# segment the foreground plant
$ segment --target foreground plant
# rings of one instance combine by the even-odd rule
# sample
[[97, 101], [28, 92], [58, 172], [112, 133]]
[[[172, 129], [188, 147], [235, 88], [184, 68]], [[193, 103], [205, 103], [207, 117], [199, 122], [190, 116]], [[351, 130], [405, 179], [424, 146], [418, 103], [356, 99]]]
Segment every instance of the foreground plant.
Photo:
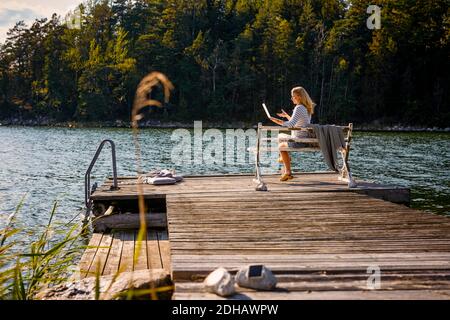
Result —
[[10, 218], [6, 226], [0, 230], [0, 299], [27, 300], [32, 300], [38, 292], [44, 288], [62, 283], [69, 279], [73, 262], [79, 255], [84, 247], [80, 245], [80, 237], [85, 230], [79, 233], [77, 224], [71, 227], [67, 230], [63, 230], [63, 238], [54, 236], [59, 233], [54, 231], [53, 224], [53, 219], [55, 215], [58, 203], [54, 203], [47, 226], [38, 238], [30, 243], [25, 249], [20, 249], [20, 243], [13, 236], [22, 231], [14, 226], [15, 217], [21, 208], [24, 201], [22, 201]]
[[[58, 203], [54, 203], [48, 223], [38, 238], [24, 248], [18, 239], [18, 235], [24, 231], [15, 227], [16, 217], [22, 206], [23, 200], [12, 215], [11, 214], [4, 228], [0, 229], [0, 300], [27, 300], [42, 299], [44, 292], [53, 290], [59, 295], [66, 287], [72, 290], [85, 289], [78, 279], [71, 278], [74, 271], [74, 261], [89, 247], [81, 244], [81, 237], [86, 233], [88, 226], [84, 226], [80, 232], [78, 224], [66, 229], [56, 230], [54, 219]], [[134, 273], [128, 275], [120, 268], [114, 275], [103, 277], [100, 271], [96, 272], [93, 278], [95, 282], [89, 290], [92, 294], [84, 298], [97, 300], [112, 299], [125, 299], [130, 300], [170, 298], [174, 288], [168, 279], [161, 277], [160, 285], [153, 285], [154, 280], [149, 279], [147, 284], [143, 284], [144, 289], [136, 289], [133, 283]], [[123, 283], [124, 276], [130, 288], [123, 287], [118, 291], [119, 282]], [[63, 298], [57, 297], [45, 297], [44, 299]], [[73, 299], [70, 295], [65, 299]]]

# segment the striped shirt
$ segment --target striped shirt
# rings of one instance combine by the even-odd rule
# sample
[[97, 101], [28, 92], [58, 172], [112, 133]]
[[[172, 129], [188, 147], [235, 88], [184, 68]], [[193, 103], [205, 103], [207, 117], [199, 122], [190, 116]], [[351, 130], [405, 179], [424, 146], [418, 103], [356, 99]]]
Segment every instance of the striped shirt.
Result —
[[[296, 127], [305, 127], [309, 124], [311, 123], [311, 116], [304, 105], [297, 105], [294, 109], [290, 120], [288, 121], [283, 122], [283, 126], [291, 128]], [[291, 132], [291, 136], [295, 138], [299, 138], [308, 137], [308, 132], [297, 130], [295, 130]]]

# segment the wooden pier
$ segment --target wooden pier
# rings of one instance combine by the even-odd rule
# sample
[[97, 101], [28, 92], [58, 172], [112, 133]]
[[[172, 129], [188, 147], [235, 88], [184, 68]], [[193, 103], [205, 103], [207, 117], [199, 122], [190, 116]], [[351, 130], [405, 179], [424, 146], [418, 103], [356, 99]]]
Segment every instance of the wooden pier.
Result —
[[[175, 284], [174, 299], [217, 299], [221, 297], [204, 292], [201, 282], [208, 273], [221, 266], [233, 272], [248, 264], [263, 264], [272, 269], [278, 280], [277, 290], [268, 292], [239, 288], [233, 299], [450, 299], [450, 218], [412, 209], [404, 205], [409, 202], [409, 190], [405, 188], [380, 185], [358, 181], [357, 189], [348, 189], [346, 183], [338, 181], [335, 173], [305, 173], [288, 182], [278, 182], [278, 176], [265, 176], [269, 192], [257, 192], [251, 175], [228, 175], [188, 177], [180, 184], [168, 186], [144, 185], [144, 195], [149, 205], [148, 217], [157, 216], [157, 228], [148, 230], [146, 239], [138, 246], [135, 230], [114, 230], [93, 235], [90, 245], [80, 262], [81, 276], [93, 276], [98, 268], [104, 276], [121, 270], [164, 269], [171, 274]], [[124, 177], [119, 179], [120, 190], [109, 192], [110, 180], [93, 193], [92, 200], [106, 208], [112, 203], [137, 202], [136, 178]], [[372, 287], [367, 279], [376, 271], [380, 271], [380, 287]], [[161, 201], [164, 201], [167, 228], [161, 226]], [[133, 261], [134, 250], [139, 250], [137, 260]], [[152, 208], [153, 201], [157, 204]]]

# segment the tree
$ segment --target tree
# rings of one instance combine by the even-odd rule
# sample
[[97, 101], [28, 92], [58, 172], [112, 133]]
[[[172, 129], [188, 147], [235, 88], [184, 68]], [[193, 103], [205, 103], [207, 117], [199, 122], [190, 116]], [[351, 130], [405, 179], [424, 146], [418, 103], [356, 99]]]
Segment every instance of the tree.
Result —
[[[79, 6], [81, 29], [66, 26], [58, 17], [36, 20], [30, 27], [19, 21], [10, 31], [5, 42], [0, 48], [0, 117], [38, 118], [47, 117], [58, 120], [99, 121], [129, 119], [131, 104], [136, 86], [144, 75], [152, 71], [161, 71], [169, 77], [176, 88], [166, 109], [164, 115], [170, 119], [245, 120], [255, 122], [261, 118], [259, 103], [263, 100], [277, 107], [290, 105], [289, 92], [293, 86], [300, 85], [306, 88], [318, 105], [314, 121], [324, 123], [364, 122], [385, 124], [404, 123], [447, 126], [450, 120], [449, 101], [449, 31], [450, 21], [447, 0], [378, 0], [374, 2], [366, 0], [153, 0], [89, 0]], [[370, 31], [366, 25], [368, 4], [378, 4], [382, 9], [382, 29]]]

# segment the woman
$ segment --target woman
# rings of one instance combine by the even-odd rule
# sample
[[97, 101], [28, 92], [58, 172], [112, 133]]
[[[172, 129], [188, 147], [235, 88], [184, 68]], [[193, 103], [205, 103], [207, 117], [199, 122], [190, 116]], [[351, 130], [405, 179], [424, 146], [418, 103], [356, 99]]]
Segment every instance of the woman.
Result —
[[[302, 87], [294, 87], [291, 92], [291, 99], [295, 106], [292, 116], [290, 116], [284, 112], [277, 114], [279, 117], [286, 118], [287, 122], [273, 117], [270, 120], [279, 125], [292, 128], [295, 127], [304, 127], [311, 123], [311, 117], [314, 112], [315, 103], [312, 100], [306, 90]], [[291, 136], [284, 134], [279, 135], [279, 148], [286, 148], [284, 147], [295, 148], [304, 147], [305, 143], [295, 142], [284, 142], [280, 141], [280, 137], [286, 139], [290, 137], [297, 138], [303, 138], [308, 137], [308, 131], [292, 130]], [[291, 171], [291, 161], [288, 152], [280, 150], [280, 157], [279, 161], [284, 164], [285, 169], [279, 181], [286, 181], [294, 178]]]

